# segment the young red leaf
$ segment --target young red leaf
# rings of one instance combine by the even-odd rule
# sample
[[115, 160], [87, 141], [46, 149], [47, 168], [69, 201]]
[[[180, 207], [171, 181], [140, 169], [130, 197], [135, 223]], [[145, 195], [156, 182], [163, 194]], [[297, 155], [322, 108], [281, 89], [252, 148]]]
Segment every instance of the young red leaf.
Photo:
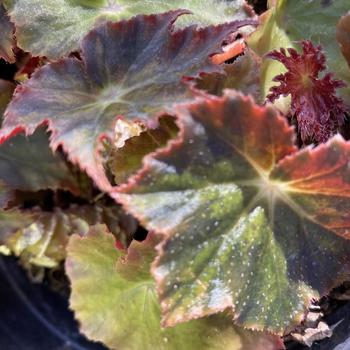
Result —
[[6, 10], [0, 1], [0, 26], [1, 30], [0, 37], [0, 57], [11, 63], [15, 62], [15, 57], [13, 51], [13, 47], [15, 46], [14, 33], [14, 25], [11, 23], [6, 11]]
[[151, 262], [155, 256], [154, 245], [156, 241], [150, 234], [144, 242], [133, 241], [126, 254], [115, 249], [115, 239], [102, 224], [91, 228], [87, 236], [83, 238], [75, 235], [70, 238], [66, 263], [66, 270], [72, 286], [72, 293], [70, 299], [70, 305], [80, 323], [82, 332], [90, 339], [103, 342], [111, 349], [125, 350], [129, 349], [160, 350], [176, 350], [180, 349], [195, 350], [199, 349], [208, 350], [276, 350], [285, 349], [280, 338], [270, 335], [241, 329], [233, 325], [228, 315], [222, 314], [213, 316], [200, 320], [196, 320], [168, 329], [160, 328], [160, 309], [156, 295], [156, 286], [149, 271]]
[[177, 101], [189, 99], [189, 92], [181, 82], [182, 76], [195, 76], [201, 71], [216, 71], [221, 68], [212, 64], [209, 58], [209, 54], [220, 51], [223, 39], [230, 33], [250, 22], [240, 21], [199, 29], [190, 27], [174, 32], [173, 23], [183, 11], [176, 11], [159, 15], [147, 16], [139, 16], [127, 21], [105, 24], [90, 32], [81, 45], [83, 61], [69, 58], [48, 65], [36, 71], [31, 78], [17, 89], [14, 99], [8, 107], [1, 135], [6, 138], [13, 133], [25, 128], [27, 134], [31, 134], [39, 124], [46, 122], [52, 131], [51, 145], [54, 150], [61, 144], [72, 162], [77, 163], [91, 176], [102, 190], [110, 190], [110, 185], [105, 175], [100, 153], [102, 147], [101, 140], [107, 137], [114, 141], [113, 128], [117, 116], [123, 116], [130, 120], [140, 119], [149, 124], [156, 123], [149, 117]]
[[272, 102], [276, 100], [279, 96], [284, 96], [291, 95], [291, 113], [296, 116], [298, 128], [301, 134], [302, 140], [306, 143], [314, 140], [319, 143], [325, 142], [336, 133], [339, 127], [344, 123], [346, 108], [341, 98], [336, 96], [336, 89], [346, 85], [340, 79], [334, 79], [332, 74], [328, 73], [323, 77], [319, 79], [319, 74], [326, 69], [325, 63], [326, 59], [322, 51], [320, 46], [315, 47], [310, 41], [302, 41], [302, 53], [300, 54], [293, 48], [288, 49], [289, 57], [283, 47], [280, 51], [275, 50], [267, 54], [266, 57], [279, 61], [284, 64], [288, 70], [286, 73], [278, 75], [272, 80], [281, 84], [271, 88], [267, 99]]
[[113, 196], [119, 201], [149, 229], [161, 233], [165, 239], [158, 248], [159, 255], [153, 266], [153, 273], [156, 279], [164, 317], [163, 324], [169, 326], [191, 319], [213, 314], [231, 308], [237, 322], [247, 327], [282, 333], [286, 327], [300, 322], [306, 306], [311, 299], [323, 294], [349, 276], [350, 268], [350, 242], [341, 237], [350, 224], [350, 175], [346, 160], [350, 160], [350, 146], [343, 140], [335, 139], [319, 148], [298, 152], [293, 143], [293, 129], [271, 108], [259, 107], [250, 99], [227, 89], [222, 98], [212, 97], [178, 107], [180, 135], [164, 149], [145, 158], [144, 168]]

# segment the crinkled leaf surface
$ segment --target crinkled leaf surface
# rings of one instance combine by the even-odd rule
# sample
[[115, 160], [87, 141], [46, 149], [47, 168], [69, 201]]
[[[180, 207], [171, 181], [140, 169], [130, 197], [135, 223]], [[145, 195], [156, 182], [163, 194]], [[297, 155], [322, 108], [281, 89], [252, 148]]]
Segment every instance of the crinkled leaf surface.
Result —
[[56, 207], [53, 212], [43, 212], [39, 210], [27, 211], [22, 211], [23, 216], [30, 212], [32, 218], [32, 222], [14, 233], [6, 235], [6, 239], [2, 242], [14, 255], [19, 256], [25, 264], [32, 264], [51, 268], [56, 266], [66, 258], [66, 246], [69, 240], [69, 236], [73, 234], [86, 235], [91, 225], [102, 223], [106, 224], [112, 231], [115, 236], [119, 238], [123, 235], [120, 223], [122, 216], [120, 208], [116, 206], [112, 207], [107, 207], [96, 205], [90, 205], [78, 206], [74, 205], [64, 211]]
[[168, 147], [146, 158], [143, 169], [115, 194], [115, 198], [119, 201], [149, 229], [163, 234], [165, 241], [158, 247], [159, 255], [153, 267], [153, 273], [156, 279], [164, 317], [163, 324], [169, 326], [191, 319], [213, 314], [229, 308], [233, 310], [237, 322], [247, 327], [282, 332], [287, 326], [299, 322], [308, 301], [319, 296], [349, 275], [350, 242], [338, 235], [348, 236], [350, 204], [350, 175], [348, 165], [350, 157], [350, 145], [337, 137], [327, 144], [315, 149], [308, 148], [298, 153], [293, 143], [293, 130], [273, 109], [256, 106], [251, 99], [227, 89], [223, 98], [214, 97], [180, 107], [181, 129], [179, 138], [170, 143]]
[[31, 136], [27, 137], [22, 134], [17, 135], [9, 139], [0, 146], [0, 179], [10, 186], [11, 188], [26, 191], [37, 191], [41, 189], [68, 189], [75, 193], [79, 193], [79, 184], [60, 153], [58, 152], [53, 153], [49, 146], [49, 136], [44, 128], [38, 128]]
[[193, 15], [183, 17], [177, 25], [182, 26], [197, 23], [203, 26], [222, 23], [245, 18], [251, 13], [244, 0], [236, 0], [229, 2], [222, 0], [178, 0], [174, 1], [158, 0], [146, 1], [142, 0], [102, 0], [98, 1], [82, 0], [15, 0], [14, 5], [10, 13], [12, 21], [16, 24], [16, 34], [19, 46], [35, 55], [46, 56], [51, 59], [57, 59], [70, 52], [78, 50], [81, 41], [85, 35], [99, 23], [107, 20], [116, 21], [130, 18], [139, 14], [153, 14], [180, 9], [186, 9], [192, 11]]
[[0, 26], [1, 30], [0, 39], [0, 57], [11, 63], [15, 62], [15, 58], [14, 54], [12, 50], [15, 45], [14, 34], [14, 26], [11, 22], [3, 5], [0, 1]]
[[159, 126], [155, 129], [150, 129], [143, 132], [138, 136], [133, 137], [127, 140], [122, 148], [114, 148], [110, 155], [110, 162], [109, 166], [117, 184], [125, 182], [128, 178], [140, 168], [142, 167], [142, 160], [144, 156], [154, 151], [160, 147], [165, 145], [170, 139], [175, 137], [178, 131], [178, 129], [172, 117], [163, 117], [160, 121]]
[[186, 324], [167, 329], [160, 328], [160, 310], [155, 289], [155, 284], [149, 272], [150, 264], [154, 257], [154, 238], [149, 236], [146, 241], [141, 243], [134, 241], [129, 248], [127, 255], [116, 249], [114, 238], [102, 224], [92, 228], [86, 237], [82, 238], [76, 235], [71, 237], [68, 247], [68, 257], [66, 263], [66, 271], [71, 281], [72, 289], [70, 305], [80, 323], [82, 332], [91, 339], [101, 341], [112, 349], [142, 349], [149, 350], [192, 349], [271, 350], [284, 348], [280, 340], [271, 336], [255, 332], [250, 332], [233, 326], [229, 318], [222, 315], [216, 315], [205, 319], [191, 321]]
[[[282, 48], [295, 47], [295, 42], [303, 39], [312, 41], [315, 45], [321, 44], [325, 51], [329, 70], [335, 73], [336, 77], [350, 84], [350, 71], [340, 50], [336, 38], [336, 25], [342, 15], [346, 14], [349, 9], [349, 0], [328, 1], [318, 0], [303, 1], [285, 0], [277, 0], [275, 6], [271, 6], [270, 10], [261, 16], [262, 23], [259, 28], [252, 36], [249, 41], [250, 46], [259, 54], [263, 55], [272, 50]], [[272, 81], [273, 77], [280, 73], [283, 69], [280, 63], [265, 60], [263, 67], [261, 79], [264, 97], [274, 83]], [[349, 105], [350, 103], [350, 96], [349, 89], [345, 88], [339, 92]]]
[[82, 46], [83, 62], [76, 59], [65, 59], [38, 69], [30, 79], [18, 88], [14, 98], [8, 108], [3, 127], [2, 136], [7, 135], [23, 126], [28, 134], [32, 134], [36, 126], [46, 120], [53, 132], [50, 143], [55, 150], [61, 143], [70, 160], [80, 165], [95, 181], [102, 190], [110, 190], [110, 185], [105, 175], [100, 155], [101, 139], [107, 137], [114, 140], [113, 130], [116, 117], [121, 115], [130, 120], [140, 119], [150, 123], [150, 115], [170, 106], [175, 101], [180, 101], [190, 97], [186, 88], [180, 81], [182, 76], [196, 75], [200, 71], [214, 71], [220, 68], [212, 64], [208, 56], [212, 53], [220, 50], [223, 38], [247, 22], [237, 22], [196, 30], [193, 26], [180, 31], [172, 32], [172, 23], [182, 12], [178, 11], [154, 16], [139, 16], [127, 21], [105, 24], [94, 30], [84, 39]]

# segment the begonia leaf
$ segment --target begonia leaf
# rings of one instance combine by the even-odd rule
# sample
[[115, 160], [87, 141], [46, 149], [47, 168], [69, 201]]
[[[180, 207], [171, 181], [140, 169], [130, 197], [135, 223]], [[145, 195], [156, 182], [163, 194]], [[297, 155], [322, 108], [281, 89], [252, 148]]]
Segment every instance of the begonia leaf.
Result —
[[24, 191], [37, 191], [43, 189], [66, 189], [78, 194], [80, 189], [78, 181], [74, 176], [60, 153], [58, 152], [53, 153], [49, 146], [49, 136], [44, 128], [38, 128], [31, 136], [27, 137], [22, 134], [19, 134], [5, 141], [0, 147], [0, 179], [12, 188]]
[[178, 129], [172, 117], [163, 117], [160, 121], [159, 126], [155, 129], [150, 129], [143, 132], [138, 136], [133, 137], [127, 140], [122, 148], [114, 148], [111, 153], [110, 158], [110, 168], [117, 184], [124, 182], [134, 173], [140, 168], [142, 167], [142, 160], [144, 156], [154, 151], [160, 147], [165, 145], [170, 139], [176, 136]]
[[105, 0], [97, 1], [65, 0], [15, 0], [10, 13], [11, 19], [16, 25], [16, 34], [19, 47], [37, 56], [46, 56], [51, 59], [57, 59], [70, 52], [78, 50], [83, 37], [98, 24], [107, 20], [116, 21], [127, 19], [140, 14], [153, 14], [180, 9], [186, 9], [192, 11], [194, 15], [183, 17], [177, 25], [182, 26], [197, 23], [203, 26], [231, 21], [237, 19], [243, 19], [252, 15], [252, 11], [246, 4], [245, 0], [237, 0], [229, 2], [222, 0], [207, 0], [204, 4], [203, 0], [178, 0], [174, 1], [154, 0], [149, 1], [139, 0]]
[[233, 63], [224, 65], [224, 73], [213, 73], [203, 74], [198, 78], [196, 79], [195, 88], [206, 91], [211, 94], [219, 96], [223, 94], [224, 89], [234, 89], [240, 91], [245, 94], [251, 94], [254, 98], [259, 99], [261, 94], [260, 89], [259, 71], [260, 71], [260, 60], [251, 50], [247, 48], [242, 56], [237, 57]]
[[15, 88], [15, 84], [9, 81], [4, 80], [0, 79], [0, 126], [1, 126], [3, 115], [7, 107], [7, 106], [11, 99]]
[[0, 179], [0, 208], [5, 208], [12, 197], [12, 192], [5, 183], [3, 183]]
[[343, 54], [348, 63], [349, 68], [350, 66], [350, 10], [346, 15], [342, 16], [337, 25], [336, 35], [338, 43], [340, 44], [340, 47]]
[[250, 98], [233, 91], [226, 90], [223, 97], [211, 97], [178, 107], [180, 132], [178, 137], [165, 148], [145, 158], [144, 168], [114, 193], [114, 197], [147, 228], [163, 235], [163, 242], [158, 248], [159, 254], [153, 266], [153, 274], [156, 279], [163, 313], [163, 325], [169, 326], [192, 319], [231, 309], [237, 322], [247, 327], [282, 333], [285, 328], [299, 322], [310, 299], [317, 298], [348, 277], [350, 272], [350, 241], [345, 239], [350, 222], [350, 175], [348, 165], [350, 145], [338, 137], [315, 149], [308, 148], [299, 152], [293, 143], [294, 129], [270, 107], [259, 107]]
[[[328, 69], [335, 73], [335, 77], [344, 81], [348, 84], [350, 83], [350, 71], [342, 54], [336, 39], [336, 26], [342, 15], [345, 15], [349, 10], [349, 4], [348, 0], [327, 1], [319, 0], [302, 1], [286, 0], [279, 0], [275, 1], [269, 1], [270, 5], [270, 9], [261, 16], [261, 24], [256, 32], [254, 32], [248, 41], [250, 45], [258, 54], [262, 56], [273, 50], [279, 50], [281, 47], [286, 48], [295, 47], [296, 42], [302, 40], [309, 40], [315, 44], [321, 45], [326, 54]], [[272, 80], [274, 77], [284, 71], [283, 66], [278, 62], [269, 60], [265, 60], [261, 74], [261, 81], [263, 85], [263, 96], [265, 96], [273, 84]], [[345, 88], [340, 90], [340, 94], [349, 105], [350, 103], [350, 89]]]
[[[34, 132], [34, 134], [27, 138], [23, 135], [16, 135], [0, 145], [0, 180], [4, 182], [13, 189], [17, 189], [25, 191], [37, 191], [41, 189], [67, 189], [78, 194], [79, 190], [79, 185], [63, 158], [58, 152], [53, 153], [49, 147], [49, 136], [42, 127]], [[12, 82], [0, 80], [0, 125], [1, 125], [3, 114], [12, 97], [15, 86]]]
[[109, 348], [121, 350], [125, 349], [166, 350], [176, 349], [247, 350], [276, 350], [284, 348], [280, 339], [266, 334], [244, 330], [234, 326], [227, 315], [216, 315], [205, 319], [190, 321], [189, 323], [166, 329], [160, 327], [160, 310], [156, 294], [155, 284], [150, 273], [150, 263], [154, 257], [154, 237], [150, 236], [142, 243], [134, 241], [129, 248], [127, 254], [116, 249], [114, 238], [102, 224], [91, 228], [87, 236], [83, 238], [75, 235], [70, 238], [66, 266], [66, 270], [71, 282], [72, 291], [70, 299], [70, 305], [80, 323], [82, 332], [91, 339], [105, 343]]
[[212, 64], [208, 56], [212, 53], [220, 51], [223, 40], [232, 32], [251, 21], [238, 21], [217, 26], [207, 27], [199, 30], [193, 27], [188, 27], [180, 31], [173, 32], [172, 24], [183, 11], [176, 11], [159, 15], [139, 16], [127, 21], [104, 24], [89, 33], [82, 43], [82, 61], [70, 58], [47, 65], [35, 72], [32, 77], [17, 89], [14, 97], [7, 110], [1, 135], [5, 137], [23, 128], [30, 134], [34, 132], [36, 126], [46, 121], [52, 133], [51, 145], [54, 150], [61, 144], [71, 162], [76, 163], [92, 177], [97, 185], [103, 190], [110, 190], [110, 185], [105, 175], [100, 153], [102, 145], [101, 140], [107, 138], [114, 140], [113, 127], [117, 116], [123, 116], [129, 120], [141, 119], [147, 124], [152, 124], [150, 115], [172, 105], [174, 101], [182, 101], [189, 98], [189, 92], [184, 85], [180, 83], [182, 76], [195, 76], [201, 71], [218, 71], [220, 67]]
[[30, 223], [22, 227], [15, 232], [5, 234], [5, 239], [0, 239], [1, 243], [14, 255], [20, 257], [25, 264], [29, 264], [51, 268], [56, 266], [66, 258], [66, 247], [70, 235], [75, 234], [86, 235], [92, 225], [103, 223], [107, 225], [118, 239], [124, 235], [120, 226], [120, 221], [123, 215], [119, 207], [115, 206], [110, 208], [98, 205], [84, 205], [82, 206], [72, 205], [69, 209], [63, 210], [56, 208], [51, 212], [45, 212], [38, 210], [24, 210], [20, 213], [24, 215], [29, 214], [32, 219]]
[[15, 62], [15, 57], [13, 51], [13, 47], [15, 46], [14, 33], [14, 26], [11, 22], [3, 5], [0, 1], [0, 26], [1, 30], [0, 37], [0, 58], [2, 58], [8, 62], [12, 63]]

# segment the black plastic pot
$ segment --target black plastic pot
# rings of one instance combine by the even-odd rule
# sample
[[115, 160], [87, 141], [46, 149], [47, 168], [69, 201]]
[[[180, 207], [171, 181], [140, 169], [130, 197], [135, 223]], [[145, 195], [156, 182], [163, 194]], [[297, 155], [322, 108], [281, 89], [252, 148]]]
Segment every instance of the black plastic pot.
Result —
[[63, 296], [50, 290], [48, 286], [44, 284], [35, 284], [31, 283], [26, 274], [13, 258], [5, 257], [0, 256], [0, 349], [5, 350], [36, 350], [40, 349], [47, 350], [106, 350], [105, 347], [97, 343], [90, 342], [81, 335], [79, 333], [77, 324], [74, 320], [73, 315], [68, 309], [68, 302]]

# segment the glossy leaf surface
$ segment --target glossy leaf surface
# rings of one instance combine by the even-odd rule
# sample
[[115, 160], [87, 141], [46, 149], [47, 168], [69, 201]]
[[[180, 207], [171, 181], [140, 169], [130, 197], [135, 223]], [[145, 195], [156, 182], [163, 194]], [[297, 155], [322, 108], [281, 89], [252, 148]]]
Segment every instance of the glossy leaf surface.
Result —
[[69, 58], [46, 66], [36, 71], [31, 78], [17, 89], [14, 99], [8, 107], [2, 133], [3, 137], [24, 128], [28, 134], [33, 133], [37, 125], [47, 122], [52, 133], [51, 145], [54, 150], [61, 144], [70, 159], [88, 173], [102, 190], [110, 190], [110, 185], [104, 173], [100, 152], [102, 147], [101, 140], [107, 137], [114, 142], [113, 128], [117, 116], [123, 116], [129, 120], [139, 119], [151, 125], [150, 116], [171, 105], [176, 101], [181, 101], [190, 97], [185, 85], [180, 83], [182, 76], [195, 76], [201, 71], [216, 71], [220, 68], [212, 64], [208, 56], [214, 52], [220, 51], [223, 39], [247, 22], [237, 22], [196, 30], [193, 26], [180, 31], [172, 33], [172, 24], [183, 11], [177, 11], [155, 16], [139, 16], [127, 21], [105, 24], [94, 30], [84, 39], [82, 46], [83, 61]]
[[160, 310], [155, 289], [155, 284], [149, 272], [150, 264], [154, 257], [154, 241], [152, 237], [141, 243], [134, 241], [129, 248], [126, 254], [116, 249], [114, 238], [103, 225], [92, 227], [85, 239], [75, 235], [71, 237], [68, 248], [68, 257], [66, 263], [66, 270], [71, 281], [72, 289], [70, 304], [81, 325], [81, 330], [91, 339], [104, 342], [110, 349], [150, 349], [169, 350], [173, 349], [250, 350], [275, 350], [284, 348], [280, 340], [271, 336], [243, 330], [233, 326], [229, 318], [223, 315], [216, 315], [205, 319], [191, 321], [186, 324], [167, 329], [160, 328]]
[[14, 25], [11, 23], [6, 11], [2, 3], [0, 1], [0, 26], [1, 30], [0, 37], [0, 57], [11, 63], [15, 62], [15, 57], [13, 52], [13, 48], [15, 45], [14, 34]]
[[174, 1], [156, 0], [147, 1], [141, 0], [103, 0], [99, 1], [63, 0], [15, 0], [14, 5], [10, 13], [12, 21], [16, 24], [16, 34], [19, 46], [23, 49], [30, 52], [34, 55], [46, 56], [51, 59], [57, 59], [79, 49], [80, 43], [84, 36], [97, 25], [107, 20], [116, 21], [127, 19], [140, 14], [152, 14], [181, 9], [186, 9], [192, 11], [193, 15], [186, 16], [179, 21], [178, 25], [182, 26], [197, 23], [203, 26], [222, 23], [245, 18], [252, 13], [243, 0], [237, 0], [229, 2], [222, 0], [178, 0]]
[[299, 153], [293, 143], [293, 130], [273, 109], [256, 106], [250, 99], [227, 89], [224, 97], [204, 99], [178, 108], [181, 129], [179, 138], [170, 143], [168, 147], [146, 158], [143, 169], [115, 194], [115, 198], [119, 201], [149, 229], [161, 233], [165, 239], [158, 248], [159, 254], [153, 267], [153, 273], [156, 278], [164, 317], [163, 324], [169, 326], [192, 319], [231, 309], [238, 323], [251, 328], [282, 332], [286, 327], [299, 322], [310, 298], [316, 298], [350, 275], [350, 241], [339, 236], [348, 236], [350, 201], [350, 176], [347, 164], [350, 156], [350, 146], [339, 137], [316, 149], [307, 148]]
[[[261, 24], [257, 31], [254, 33], [249, 41], [250, 46], [261, 56], [272, 50], [283, 48], [294, 47], [296, 41], [303, 40], [309, 40], [316, 45], [320, 44], [326, 53], [328, 70], [335, 73], [335, 77], [344, 81], [348, 84], [350, 83], [350, 71], [340, 50], [336, 38], [336, 26], [341, 16], [346, 14], [349, 10], [349, 4], [348, 0], [327, 1], [319, 0], [302, 1], [286, 0], [277, 0], [275, 6], [271, 6], [269, 11], [263, 14], [261, 18]], [[265, 97], [272, 84], [273, 77], [284, 71], [282, 65], [276, 62], [265, 61], [261, 75], [264, 93]], [[346, 88], [339, 91], [341, 95], [349, 105], [350, 103], [350, 96], [349, 89]], [[270, 1], [271, 5], [275, 2]]]

